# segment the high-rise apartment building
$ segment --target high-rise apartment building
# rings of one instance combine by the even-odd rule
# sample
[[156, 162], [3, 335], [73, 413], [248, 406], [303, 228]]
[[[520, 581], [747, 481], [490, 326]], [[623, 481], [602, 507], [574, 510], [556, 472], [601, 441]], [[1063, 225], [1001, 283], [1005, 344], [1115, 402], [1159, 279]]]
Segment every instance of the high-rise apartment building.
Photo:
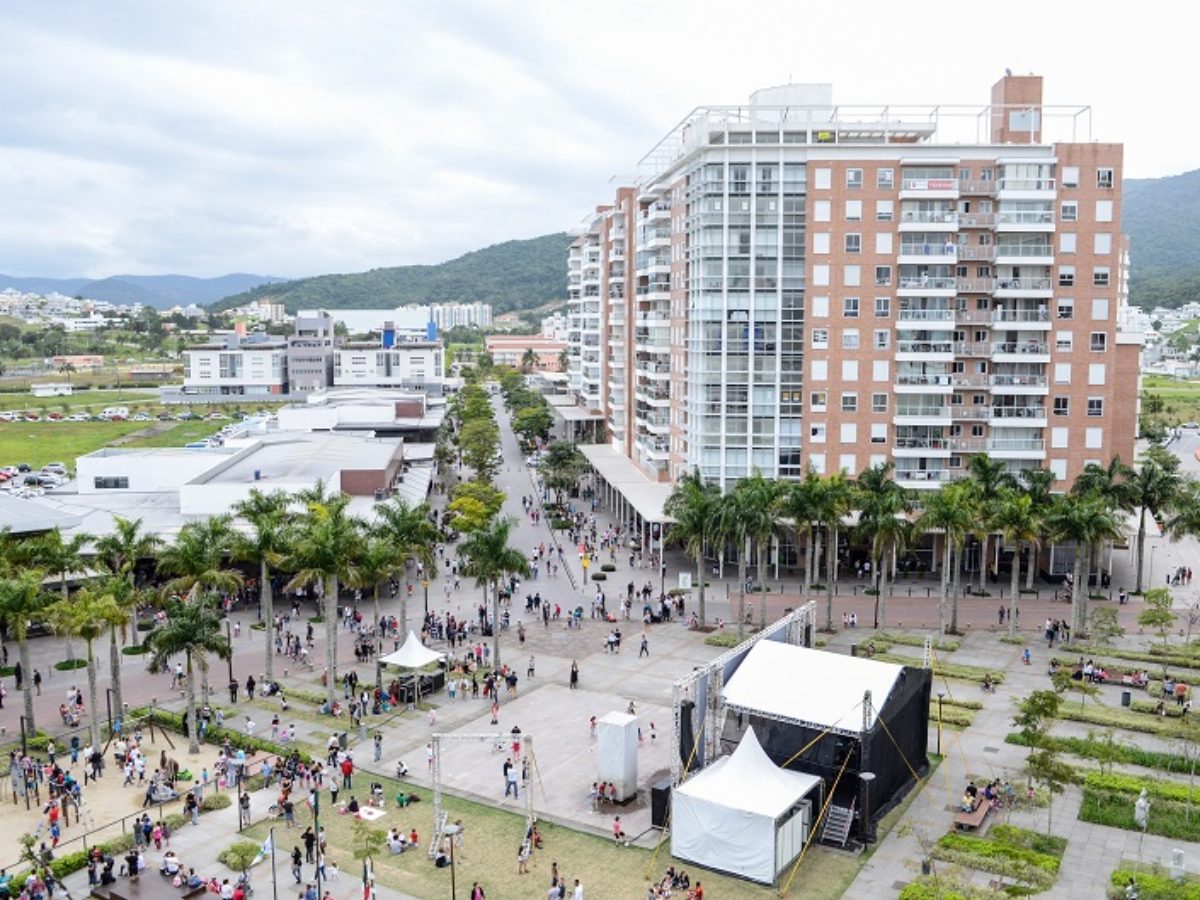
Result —
[[805, 471], [857, 473], [881, 461], [893, 461], [900, 484], [930, 488], [962, 475], [972, 453], [987, 453], [1013, 469], [1046, 468], [1068, 484], [1088, 462], [1132, 457], [1137, 417], [1139, 336], [1122, 331], [1129, 249], [1121, 231], [1122, 145], [1091, 142], [1089, 108], [1043, 106], [1040, 77], [1006, 75], [993, 88], [990, 104], [973, 108], [837, 107], [829, 85], [792, 85], [758, 91], [747, 106], [697, 108], [644, 157], [637, 185], [620, 188], [611, 204], [597, 208], [571, 249], [569, 263], [570, 384], [584, 406], [604, 414], [612, 446], [654, 481], [670, 481], [693, 468], [724, 487], [758, 469], [769, 477], [795, 478]]

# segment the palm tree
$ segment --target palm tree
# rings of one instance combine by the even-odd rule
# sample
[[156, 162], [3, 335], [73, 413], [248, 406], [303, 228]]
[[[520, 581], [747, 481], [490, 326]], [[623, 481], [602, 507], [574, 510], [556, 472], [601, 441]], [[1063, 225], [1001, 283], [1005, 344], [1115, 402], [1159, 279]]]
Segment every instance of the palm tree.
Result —
[[[64, 601], [69, 597], [68, 575], [82, 571], [85, 566], [82, 558], [84, 549], [94, 538], [85, 532], [74, 535], [69, 539], [65, 539], [60, 529], [56, 527], [32, 543], [30, 550], [31, 561], [38, 567], [57, 577], [59, 582], [61, 594]], [[69, 629], [65, 634], [67, 658], [73, 661], [72, 634]]]
[[771, 542], [779, 528], [778, 511], [782, 489], [779, 482], [766, 478], [756, 469], [752, 475], [739, 481], [733, 491], [743, 522], [747, 538], [753, 542], [756, 550], [756, 573], [760, 598], [760, 629], [767, 625], [766, 577], [767, 557]]
[[838, 533], [844, 519], [853, 509], [855, 497], [854, 487], [843, 471], [829, 476], [820, 476], [814, 498], [813, 519], [814, 526], [823, 530], [826, 537], [824, 550], [826, 563], [825, 582], [827, 623], [826, 631], [833, 632], [833, 597], [837, 563]]
[[308, 493], [307, 508], [298, 525], [284, 567], [294, 573], [286, 588], [289, 592], [301, 588], [324, 588], [324, 619], [326, 634], [326, 692], [329, 709], [333, 706], [336, 684], [338, 599], [340, 583], [354, 584], [357, 580], [357, 563], [361, 553], [363, 525], [361, 521], [349, 515], [347, 509], [350, 498], [345, 494], [328, 494], [320, 483], [317, 488]]
[[1101, 495], [1073, 492], [1062, 499], [1047, 516], [1047, 528], [1055, 542], [1072, 542], [1076, 545], [1072, 591], [1072, 630], [1081, 636], [1085, 632], [1090, 573], [1090, 564], [1093, 548], [1103, 541], [1120, 537], [1121, 525], [1116, 515]]
[[12, 577], [0, 580], [0, 616], [11, 638], [17, 642], [20, 659], [26, 723], [30, 732], [36, 731], [33, 701], [33, 678], [27, 636], [29, 623], [39, 616], [51, 599], [43, 590], [44, 569], [25, 569]]
[[380, 590], [384, 583], [404, 573], [408, 557], [400, 547], [378, 532], [373, 532], [367, 538], [362, 548], [362, 553], [357, 562], [359, 586], [373, 588], [374, 626], [376, 630], [376, 656], [375, 660], [376, 688], [382, 692], [382, 665], [379, 660], [383, 650], [383, 632], [380, 626]]
[[245, 520], [252, 528], [248, 535], [236, 535], [233, 545], [234, 555], [238, 560], [258, 563], [262, 620], [265, 624], [264, 673], [268, 683], [274, 680], [273, 658], [274, 620], [271, 569], [281, 563], [288, 547], [289, 529], [288, 509], [291, 499], [284, 491], [265, 493], [253, 488], [246, 498], [233, 506], [233, 514]]
[[705, 483], [697, 470], [680, 477], [664, 506], [664, 512], [674, 520], [667, 532], [667, 540], [683, 544], [686, 553], [695, 562], [698, 588], [698, 616], [701, 627], [706, 625], [704, 556], [705, 547], [712, 539], [713, 522], [720, 502], [720, 492], [714, 485]]
[[[941, 532], [943, 545], [943, 559], [941, 569], [939, 611], [939, 634], [943, 637], [946, 633], [946, 609], [952, 568], [953, 548], [960, 546], [963, 539], [974, 523], [974, 515], [968, 494], [972, 490], [961, 482], [952, 483], [943, 486], [924, 497], [923, 510], [917, 521], [917, 527], [922, 533]], [[950, 630], [957, 631], [957, 602], [955, 598]]]
[[[136, 614], [143, 596], [139, 588], [137, 569], [138, 561], [153, 556], [162, 544], [161, 539], [142, 531], [142, 519], [131, 520], [114, 515], [114, 531], [98, 539], [95, 544], [96, 561], [108, 571], [112, 577], [124, 580], [126, 584], [114, 590], [111, 584], [109, 589], [131, 618], [131, 634], [136, 635]], [[118, 640], [118, 626], [110, 628], [110, 662], [111, 680], [115, 710], [124, 710], [123, 702], [121, 672], [121, 655]]]
[[1017, 488], [1018, 482], [1002, 460], [993, 460], [985, 454], [977, 454], [972, 456], [968, 464], [968, 482], [974, 489], [975, 501], [980, 513], [976, 534], [980, 541], [979, 580], [978, 591], [981, 595], [985, 589], [985, 576], [990, 557], [989, 550], [991, 534], [988, 522], [992, 515], [1003, 490]]
[[1184, 537], [1200, 537], [1200, 481], [1192, 477], [1185, 477], [1182, 482], [1169, 510], [1169, 514], [1164, 523], [1164, 532], [1173, 543]]
[[190, 594], [194, 596], [220, 593], [232, 593], [242, 588], [243, 580], [241, 573], [227, 565], [233, 554], [235, 537], [230, 516], [222, 515], [184, 524], [177, 536], [175, 542], [163, 548], [158, 557], [157, 570], [161, 574], [173, 577], [161, 587], [164, 596]]
[[1152, 446], [1142, 458], [1125, 483], [1128, 503], [1139, 512], [1137, 539], [1136, 592], [1140, 593], [1143, 588], [1143, 578], [1147, 512], [1157, 518], [1175, 502], [1183, 482], [1183, 477], [1179, 471], [1180, 462], [1178, 457], [1160, 447]]
[[[1020, 474], [1021, 485], [1024, 492], [1031, 498], [1032, 506], [1031, 510], [1035, 518], [1038, 530], [1038, 544], [1045, 544], [1045, 519], [1060, 496], [1051, 491], [1056, 479], [1054, 473], [1047, 469], [1023, 469]], [[1031, 557], [1026, 573], [1026, 589], [1031, 591], [1037, 569], [1036, 557]]]
[[515, 521], [508, 517], [497, 517], [485, 528], [475, 532], [460, 546], [461, 552], [468, 558], [463, 572], [474, 579], [477, 585], [486, 589], [490, 584], [493, 588], [493, 668], [498, 669], [501, 663], [499, 638], [500, 630], [499, 597], [501, 580], [508, 574], [529, 575], [530, 567], [524, 554], [510, 546], [509, 541]]
[[738, 557], [738, 577], [739, 603], [737, 619], [737, 634], [739, 641], [744, 637], [746, 571], [751, 539], [746, 520], [739, 502], [742, 498], [734, 490], [723, 494], [718, 501], [713, 522], [713, 539], [723, 551], [732, 543], [737, 549]]
[[147, 641], [151, 649], [151, 656], [148, 666], [149, 672], [158, 673], [166, 671], [172, 659], [180, 654], [185, 656], [186, 713], [189, 739], [189, 752], [195, 754], [199, 752], [194, 673], [194, 666], [206, 667], [206, 657], [211, 654], [226, 660], [232, 655], [229, 642], [221, 632], [221, 617], [210, 600], [200, 599], [194, 602], [172, 600], [168, 606], [166, 623], [151, 633]]
[[93, 642], [111, 628], [122, 624], [125, 620], [125, 612], [111, 596], [85, 588], [72, 598], [64, 597], [49, 607], [47, 612], [49, 621], [54, 632], [82, 639], [86, 644], [90, 715], [90, 739], [92, 747], [100, 748], [99, 712], [96, 665]]
[[857, 538], [870, 544], [874, 580], [875, 602], [874, 628], [882, 627], [886, 614], [886, 606], [882, 592], [882, 578], [887, 556], [908, 546], [913, 536], [913, 524], [909, 516], [914, 509], [909, 492], [897, 485], [891, 475], [893, 466], [890, 462], [869, 468], [859, 475], [856, 484], [857, 502], [859, 518], [855, 531]]
[[[1132, 497], [1129, 482], [1133, 475], [1133, 470], [1118, 457], [1113, 458], [1106, 467], [1092, 462], [1087, 464], [1071, 488], [1071, 493], [1093, 495], [1099, 498], [1110, 512], [1122, 511], [1129, 512], [1133, 510]], [[1091, 572], [1097, 568], [1094, 558], [1099, 545], [1089, 548], [1088, 567], [1088, 579], [1090, 583]]]
[[787, 483], [785, 493], [780, 502], [780, 514], [783, 518], [791, 521], [795, 537], [795, 543], [798, 554], [802, 538], [805, 549], [804, 575], [802, 585], [802, 599], [808, 601], [812, 582], [811, 576], [815, 560], [814, 535], [814, 525], [816, 501], [820, 488], [820, 477], [810, 467], [802, 480]]
[[1033, 567], [1040, 534], [1039, 514], [1035, 509], [1032, 497], [1027, 493], [1009, 489], [1004, 491], [995, 507], [989, 526], [1001, 532], [1005, 545], [1012, 547], [1013, 554], [1010, 586], [1009, 635], [1016, 636], [1016, 616], [1020, 586], [1020, 561], [1022, 548], [1026, 544], [1030, 545], [1030, 567]]
[[[396, 547], [405, 565], [400, 569], [401, 574], [411, 559], [418, 559], [424, 568], [424, 578], [429, 579], [436, 575], [436, 558], [435, 546], [442, 536], [430, 516], [430, 510], [427, 504], [410, 505], [401, 498], [394, 496], [385, 503], [377, 505], [374, 509], [376, 520], [372, 529], [373, 533], [390, 542]], [[407, 592], [401, 592], [401, 632], [406, 635], [408, 630], [408, 601]]]
[[537, 355], [531, 348], [527, 348], [522, 355], [520, 365], [522, 372], [528, 374], [537, 365], [538, 359]]

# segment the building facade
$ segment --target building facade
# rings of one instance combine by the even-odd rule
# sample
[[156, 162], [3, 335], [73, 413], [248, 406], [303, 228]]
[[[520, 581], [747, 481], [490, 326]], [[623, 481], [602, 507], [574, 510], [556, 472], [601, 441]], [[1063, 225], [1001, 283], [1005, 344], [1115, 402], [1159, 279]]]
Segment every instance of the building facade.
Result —
[[184, 393], [192, 395], [216, 395], [277, 396], [287, 394], [288, 380], [287, 357], [288, 350], [286, 342], [274, 340], [241, 340], [236, 334], [230, 334], [225, 343], [189, 350], [184, 353]]
[[439, 341], [405, 341], [386, 346], [375, 343], [355, 343], [346, 345], [335, 353], [333, 384], [339, 387], [397, 387], [428, 388], [435, 385], [439, 394], [443, 385], [444, 345]]
[[552, 339], [543, 335], [512, 335], [506, 334], [485, 336], [485, 349], [495, 365], [510, 366], [516, 368], [522, 368], [528, 352], [532, 351], [533, 356], [532, 370], [544, 372], [560, 372], [561, 354], [569, 348], [567, 342]]
[[337, 344], [334, 320], [327, 312], [321, 311], [314, 314], [300, 314], [295, 318], [293, 334], [287, 337], [287, 358], [288, 392], [292, 394], [303, 394], [325, 389], [333, 383], [334, 361], [334, 350]]
[[1089, 141], [1087, 108], [1044, 107], [1040, 77], [1007, 75], [993, 87], [991, 104], [969, 110], [835, 107], [829, 85], [794, 85], [758, 91], [747, 106], [698, 108], [643, 159], [640, 183], [619, 189], [612, 203], [596, 209], [570, 250], [568, 275], [570, 384], [581, 405], [604, 414], [612, 446], [654, 481], [670, 481], [697, 467], [705, 478], [725, 487], [757, 469], [769, 477], [798, 478], [806, 469], [853, 474], [890, 460], [902, 485], [926, 489], [964, 475], [971, 454], [986, 453], [1013, 469], [1046, 468], [1067, 484], [1089, 463], [1132, 458], [1136, 432], [1140, 335], [1123, 331], [1129, 247], [1121, 231], [1122, 145]]

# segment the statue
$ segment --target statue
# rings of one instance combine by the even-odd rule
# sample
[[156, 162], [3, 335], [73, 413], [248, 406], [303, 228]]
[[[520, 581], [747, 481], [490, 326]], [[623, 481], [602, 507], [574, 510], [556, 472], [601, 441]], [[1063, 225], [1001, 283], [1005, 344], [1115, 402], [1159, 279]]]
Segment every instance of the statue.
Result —
[[1137, 827], [1144, 831], [1147, 830], [1149, 809], [1150, 804], [1148, 799], [1147, 790], [1143, 788], [1140, 793], [1138, 798], [1135, 802], [1134, 816]]

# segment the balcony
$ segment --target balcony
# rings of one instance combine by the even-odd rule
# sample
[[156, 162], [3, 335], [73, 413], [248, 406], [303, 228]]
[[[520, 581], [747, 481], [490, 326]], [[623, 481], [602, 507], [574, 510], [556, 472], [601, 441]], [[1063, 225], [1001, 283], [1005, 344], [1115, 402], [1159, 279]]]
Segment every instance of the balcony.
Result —
[[952, 296], [956, 292], [957, 282], [954, 276], [932, 276], [928, 275], [910, 276], [901, 275], [898, 280], [898, 287], [901, 292], [908, 291], [910, 296], [920, 296], [926, 294]]
[[1054, 250], [1049, 244], [1039, 245], [1013, 245], [999, 244], [994, 247], [996, 261], [1000, 264], [1020, 265], [1032, 263], [1042, 265], [1052, 265], [1054, 257]]
[[997, 183], [997, 190], [1002, 193], [1016, 193], [1025, 194], [1054, 193], [1056, 189], [1056, 179], [1038, 178], [1029, 179], [1017, 178], [1000, 178]]
[[992, 343], [991, 352], [994, 361], [1001, 362], [1033, 362], [1046, 363], [1050, 361], [1050, 351], [1048, 343], [1034, 340]]
[[986, 180], [968, 180], [959, 182], [959, 190], [961, 195], [984, 196], [994, 196], [997, 191], [997, 182], [993, 179]]
[[955, 319], [957, 323], [964, 324], [969, 324], [990, 325], [992, 322], [993, 311], [989, 309], [960, 309], [956, 310]]
[[918, 458], [922, 457], [943, 458], [950, 456], [949, 439], [941, 437], [897, 437], [893, 443], [893, 455], [898, 458]]
[[894, 414], [893, 421], [895, 425], [940, 425], [949, 424], [950, 418], [950, 407], [948, 406], [898, 404]]
[[1018, 298], [1022, 297], [1041, 298], [1050, 298], [1053, 293], [1052, 280], [1047, 277], [1002, 278], [997, 278], [994, 292], [997, 297], [1009, 297]]
[[992, 394], [1048, 394], [1048, 379], [1047, 375], [1023, 374], [994, 374], [989, 377]]
[[1040, 438], [994, 438], [987, 441], [986, 450], [991, 453], [1008, 457], [1017, 457], [1032, 456], [1040, 458], [1045, 453], [1045, 440]]
[[951, 419], [958, 420], [976, 421], [987, 420], [991, 418], [991, 410], [989, 407], [980, 405], [970, 405], [957, 404], [952, 406]]
[[960, 213], [958, 217], [960, 228], [991, 228], [995, 226], [996, 222], [996, 213], [983, 213], [971, 212], [969, 213]]
[[1013, 323], [1029, 325], [1035, 325], [1050, 322], [1049, 310], [1042, 307], [1035, 309], [1019, 309], [999, 308], [992, 311], [992, 322], [1000, 324], [1008, 324]]
[[914, 210], [912, 211], [903, 211], [899, 223], [899, 231], [904, 232], [910, 232], [918, 230], [949, 231], [955, 231], [958, 227], [958, 215], [954, 210], [934, 211]]
[[964, 293], [991, 293], [996, 287], [996, 279], [990, 278], [957, 278], [955, 282], [956, 291]]
[[918, 323], [922, 324], [935, 323], [944, 323], [948, 327], [952, 326], [955, 318], [953, 309], [944, 308], [932, 308], [928, 309], [920, 308], [907, 309], [902, 307], [897, 312], [897, 327], [903, 327], [907, 323]]
[[949, 362], [953, 360], [954, 346], [953, 341], [909, 340], [896, 340], [895, 345], [895, 350], [898, 360], [908, 356], [916, 357], [913, 361], [929, 360], [937, 360], [939, 355], [945, 357], [944, 361]]
[[909, 264], [952, 265], [957, 262], [957, 246], [951, 242], [922, 242], [901, 242], [899, 257], [900, 264]]
[[949, 469], [903, 469], [897, 468], [894, 473], [894, 479], [900, 486], [915, 489], [934, 488], [953, 479]]
[[951, 375], [946, 373], [926, 374], [909, 374], [901, 373], [896, 376], [895, 385], [898, 393], [944, 393], [952, 387]]
[[997, 424], [1006, 428], [1017, 427], [1032, 427], [1043, 428], [1047, 426], [1046, 408], [1042, 406], [992, 406], [990, 418]]
[[960, 246], [958, 249], [958, 259], [961, 261], [981, 261], [988, 262], [994, 260], [996, 256], [996, 247], [993, 245], [980, 245], [978, 246]]
[[1054, 230], [1055, 224], [1054, 213], [1050, 209], [1041, 211], [1001, 211], [997, 216], [996, 227], [998, 231], [1035, 232], [1050, 232]]
[[956, 342], [954, 345], [954, 352], [956, 356], [965, 357], [983, 358], [991, 355], [991, 345], [986, 342]]
[[957, 199], [959, 195], [959, 182], [953, 178], [902, 178], [900, 185], [900, 199]]
[[957, 389], [985, 388], [989, 387], [988, 375], [983, 373], [957, 373], [953, 375], [953, 386]]

